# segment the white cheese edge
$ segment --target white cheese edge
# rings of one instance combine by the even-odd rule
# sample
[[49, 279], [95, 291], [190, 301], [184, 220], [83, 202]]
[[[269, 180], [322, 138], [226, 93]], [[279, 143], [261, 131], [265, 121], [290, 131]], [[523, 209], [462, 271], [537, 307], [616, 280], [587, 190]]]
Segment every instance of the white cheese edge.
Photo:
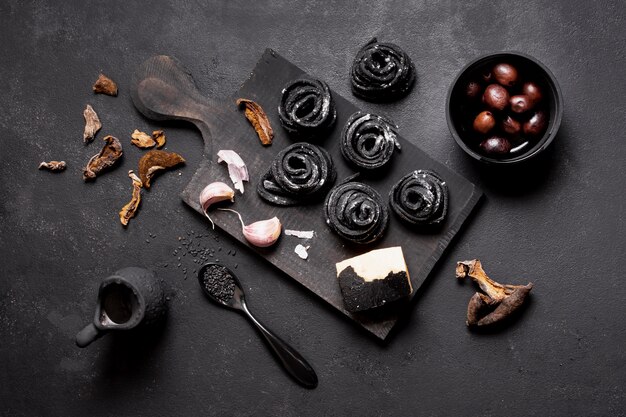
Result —
[[352, 266], [356, 274], [366, 282], [370, 282], [379, 279], [383, 279], [390, 273], [397, 273], [403, 271], [407, 274], [409, 285], [411, 282], [401, 246], [373, 250], [364, 254], [336, 263], [337, 277], [349, 266]]

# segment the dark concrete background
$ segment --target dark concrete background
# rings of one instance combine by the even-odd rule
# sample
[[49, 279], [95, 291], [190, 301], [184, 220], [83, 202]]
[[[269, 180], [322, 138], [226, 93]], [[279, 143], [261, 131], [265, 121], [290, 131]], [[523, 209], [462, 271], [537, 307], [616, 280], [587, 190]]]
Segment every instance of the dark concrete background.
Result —
[[[368, 5], [354, 2], [200, 1], [105, 2], [5, 1], [0, 3], [0, 247], [2, 270], [0, 282], [0, 415], [89, 415], [332, 416], [365, 415], [543, 416], [550, 415], [601, 416], [626, 415], [626, 339], [624, 282], [626, 149], [624, 142], [626, 103], [624, 3], [599, 1], [414, 2], [376, 1]], [[128, 90], [131, 73], [140, 62], [154, 54], [174, 54], [190, 69], [202, 91], [213, 98], [231, 95], [246, 77], [266, 46], [274, 49], [363, 108], [388, 114], [401, 126], [402, 135], [485, 190], [486, 200], [435, 270], [422, 296], [418, 298], [406, 322], [388, 344], [382, 345], [242, 246], [208, 229], [206, 221], [183, 205], [179, 195], [201, 157], [201, 136], [185, 124], [155, 124], [144, 119], [133, 109]], [[566, 107], [561, 131], [552, 148], [536, 163], [517, 171], [492, 171], [468, 159], [451, 139], [444, 117], [446, 89], [461, 66], [482, 53], [512, 49], [534, 55], [552, 70], [561, 84]], [[91, 319], [98, 280], [128, 264], [153, 267], [170, 286], [170, 316], [160, 333], [105, 337], [83, 351], [74, 346], [74, 334]], [[238, 270], [248, 293], [250, 308], [269, 326], [300, 350], [317, 370], [321, 383], [315, 391], [304, 390], [287, 378], [244, 318], [206, 303], [191, 274], [201, 256], [181, 244], [190, 241]], [[463, 318], [473, 287], [455, 282], [455, 260], [479, 257], [492, 277], [508, 282], [535, 282], [532, 301], [522, 318], [503, 332], [479, 335], [467, 331]], [[354, 53], [373, 36], [400, 44], [416, 62], [418, 82], [411, 96], [397, 103], [377, 106], [351, 97], [347, 75]], [[129, 134], [136, 128], [147, 131], [165, 126], [169, 149], [187, 157], [188, 166], [157, 178], [127, 230], [121, 227], [116, 214], [131, 194], [127, 170], [135, 167], [142, 152], [129, 144]], [[91, 184], [83, 184], [80, 168], [98, 150], [105, 133], [120, 137], [126, 150], [122, 165]], [[92, 103], [104, 125], [95, 143], [82, 145], [83, 107]], [[120, 97], [94, 96], [90, 87], [101, 70], [120, 83]], [[59, 176], [36, 170], [39, 161], [65, 158], [70, 168]]]

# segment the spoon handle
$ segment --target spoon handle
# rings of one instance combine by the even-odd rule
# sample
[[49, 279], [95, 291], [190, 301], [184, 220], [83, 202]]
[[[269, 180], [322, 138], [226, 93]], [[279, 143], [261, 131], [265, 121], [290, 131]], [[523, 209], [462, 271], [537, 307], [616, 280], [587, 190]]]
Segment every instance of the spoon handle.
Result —
[[302, 385], [308, 388], [315, 388], [318, 383], [318, 379], [314, 370], [308, 362], [293, 348], [268, 329], [251, 314], [246, 305], [242, 302], [242, 309], [262, 334], [284, 367], [293, 378]]

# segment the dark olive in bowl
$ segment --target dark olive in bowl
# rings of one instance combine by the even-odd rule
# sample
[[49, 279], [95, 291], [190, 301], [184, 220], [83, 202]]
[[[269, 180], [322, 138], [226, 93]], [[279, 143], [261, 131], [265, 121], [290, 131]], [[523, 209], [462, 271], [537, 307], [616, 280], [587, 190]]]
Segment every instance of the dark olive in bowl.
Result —
[[[563, 102], [561, 90], [556, 79], [549, 69], [535, 58], [519, 52], [500, 52], [479, 57], [467, 64], [454, 79], [448, 91], [446, 110], [447, 123], [451, 133], [458, 145], [470, 156], [482, 162], [493, 164], [512, 164], [528, 160], [546, 149], [554, 139], [560, 126], [563, 114]], [[487, 103], [468, 99], [467, 88], [470, 82], [479, 81], [483, 87], [483, 98], [488, 86], [498, 83], [498, 78], [501, 82], [512, 84], [505, 87], [512, 101], [515, 96], [525, 95], [525, 100], [515, 99], [516, 104], [526, 106], [517, 108], [521, 113], [513, 112], [510, 101], [504, 110], [493, 113], [497, 118], [495, 127], [484, 134], [474, 129], [473, 123], [479, 113], [490, 109]], [[494, 136], [505, 137], [513, 146], [496, 146], [496, 141], [485, 142]], [[475, 85], [473, 91], [481, 91]], [[499, 152], [486, 152], [495, 149]], [[509, 65], [515, 70], [513, 74]]]

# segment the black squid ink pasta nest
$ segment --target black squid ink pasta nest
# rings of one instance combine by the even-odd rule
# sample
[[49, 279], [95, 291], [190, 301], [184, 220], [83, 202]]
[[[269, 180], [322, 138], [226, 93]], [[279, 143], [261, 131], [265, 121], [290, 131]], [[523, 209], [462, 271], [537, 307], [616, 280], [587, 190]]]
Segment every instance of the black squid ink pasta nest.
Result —
[[336, 119], [336, 111], [334, 102], [328, 85], [324, 81], [313, 79], [297, 79], [287, 84], [283, 89], [278, 111], [281, 124], [289, 133], [295, 135], [301, 140], [317, 140], [327, 132], [333, 125]]
[[315, 201], [321, 199], [328, 189], [335, 183], [336, 173], [331, 156], [326, 150], [318, 146], [305, 142], [300, 142], [291, 145], [280, 151], [272, 162], [269, 169], [263, 176], [258, 184], [257, 189], [259, 196], [269, 203], [281, 206], [291, 206]]
[[415, 67], [409, 56], [398, 46], [392, 43], [381, 43], [375, 38], [359, 50], [353, 62], [351, 70], [351, 78], [352, 90], [355, 95], [368, 101], [392, 101], [407, 95], [415, 83], [416, 75]]
[[352, 181], [343, 183], [331, 189], [326, 199], [324, 207], [327, 225], [336, 233], [343, 238], [356, 243], [363, 244], [374, 242], [383, 236], [389, 220], [388, 210], [377, 191], [366, 184]]
[[430, 226], [437, 225], [443, 222], [447, 214], [448, 208], [448, 189], [446, 184], [440, 176], [433, 171], [425, 170], [417, 170], [409, 173], [397, 182], [392, 188], [389, 195], [389, 203], [391, 208], [401, 220], [408, 224], [418, 226]]
[[397, 127], [392, 121], [385, 117], [373, 114], [360, 112], [355, 112], [348, 120], [342, 132], [340, 148], [343, 156], [350, 163], [359, 169], [366, 170], [375, 170], [382, 167], [390, 162], [395, 149], [400, 150], [400, 145], [397, 138]]

